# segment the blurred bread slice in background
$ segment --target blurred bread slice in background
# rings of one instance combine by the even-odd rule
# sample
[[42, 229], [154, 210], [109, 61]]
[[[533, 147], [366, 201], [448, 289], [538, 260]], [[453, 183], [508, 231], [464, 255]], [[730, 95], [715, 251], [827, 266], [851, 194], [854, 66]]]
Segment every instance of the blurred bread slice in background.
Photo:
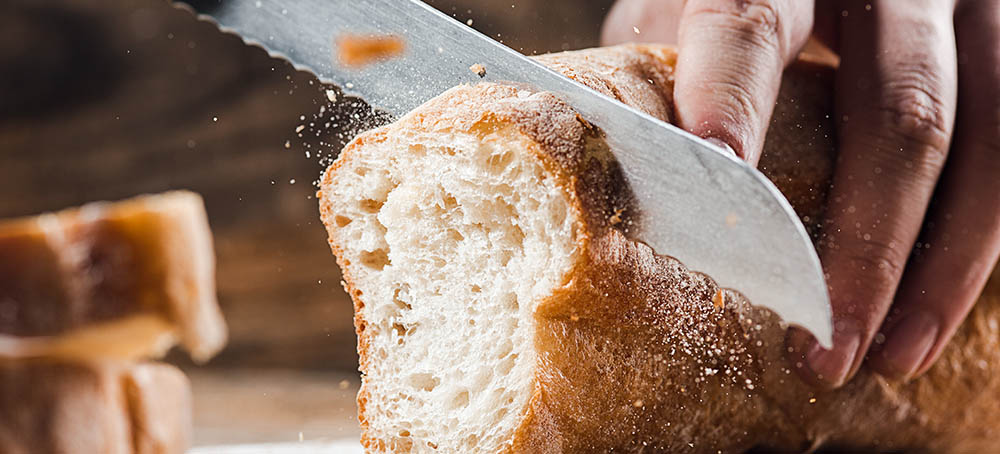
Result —
[[214, 257], [211, 235], [200, 196], [191, 192], [179, 191], [145, 196], [114, 203], [92, 203], [82, 207], [0, 223], [0, 357], [106, 357], [131, 358], [163, 354], [172, 344], [172, 338], [178, 339], [197, 361], [207, 360], [226, 343], [226, 328], [215, 298]]
[[127, 454], [179, 454], [185, 452], [191, 441], [191, 399], [190, 386], [184, 374], [173, 366], [163, 364], [107, 362], [56, 362], [44, 360], [0, 361], [0, 452], [7, 454], [78, 453]]

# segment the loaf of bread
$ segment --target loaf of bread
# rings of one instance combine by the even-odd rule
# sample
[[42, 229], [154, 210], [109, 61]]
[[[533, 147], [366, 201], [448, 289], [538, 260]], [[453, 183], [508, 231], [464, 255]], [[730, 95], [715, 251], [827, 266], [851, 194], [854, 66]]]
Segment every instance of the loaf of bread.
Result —
[[126, 359], [160, 355], [179, 339], [196, 360], [206, 360], [221, 348], [226, 339], [226, 329], [215, 298], [213, 246], [202, 199], [194, 193], [179, 191], [113, 203], [95, 203], [62, 212], [0, 222], [0, 359], [52, 357], [74, 358], [95, 357]]
[[[491, 83], [457, 86], [387, 126], [361, 135], [345, 148], [320, 182], [320, 211], [354, 305], [363, 385], [358, 397], [363, 444], [369, 452], [527, 453], [646, 452], [740, 453], [756, 447], [767, 452], [821, 449], [935, 452], [1000, 452], [1000, 277], [995, 272], [978, 304], [935, 366], [924, 376], [909, 383], [890, 382], [865, 370], [840, 391], [818, 391], [801, 382], [785, 355], [784, 330], [770, 312], [755, 308], [704, 276], [630, 238], [628, 226], [642, 215], [631, 208], [629, 190], [600, 132], [553, 95]], [[801, 61], [787, 70], [759, 168], [780, 187], [810, 229], [821, 223], [835, 152], [831, 99], [833, 68]], [[631, 45], [538, 57], [542, 62], [597, 90], [662, 119], [672, 122], [672, 49]]]
[[5, 454], [78, 453], [125, 454], [179, 454], [184, 452], [191, 442], [191, 403], [190, 386], [185, 376], [173, 366], [159, 364], [95, 363], [53, 362], [46, 360], [26, 360], [22, 361], [0, 361], [0, 451]]

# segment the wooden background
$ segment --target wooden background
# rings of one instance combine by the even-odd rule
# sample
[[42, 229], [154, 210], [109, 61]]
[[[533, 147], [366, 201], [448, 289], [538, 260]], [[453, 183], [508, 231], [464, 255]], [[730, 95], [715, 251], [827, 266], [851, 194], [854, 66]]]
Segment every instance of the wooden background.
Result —
[[[219, 297], [231, 331], [231, 343], [209, 366], [219, 368], [287, 368], [351, 372], [357, 368], [350, 304], [318, 219], [313, 182], [342, 143], [337, 131], [320, 127], [325, 121], [352, 113], [351, 106], [331, 106], [315, 80], [217, 30], [161, 0], [0, 0], [0, 217], [32, 214], [98, 200], [123, 198], [142, 193], [184, 188], [200, 192], [205, 198], [216, 242]], [[430, 3], [462, 20], [473, 19], [474, 26], [526, 53], [596, 46], [599, 24], [612, 0], [435, 0]], [[183, 355], [173, 354], [170, 360], [189, 367]], [[298, 138], [297, 125], [315, 123]], [[215, 0], [207, 0], [196, 6], [208, 9]]]

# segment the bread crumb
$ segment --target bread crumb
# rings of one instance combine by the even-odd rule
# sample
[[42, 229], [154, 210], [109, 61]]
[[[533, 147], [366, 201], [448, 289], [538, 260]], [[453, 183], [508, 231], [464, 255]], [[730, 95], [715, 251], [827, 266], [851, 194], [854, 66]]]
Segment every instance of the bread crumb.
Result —
[[576, 322], [580, 320], [580, 318], [578, 315], [574, 314], [570, 316], [571, 321]]
[[636, 408], [640, 408], [643, 407], [644, 403], [641, 399], [638, 399], [633, 402], [633, 406]]
[[816, 398], [810, 398], [809, 401], [810, 404], [815, 404], [817, 400]]
[[473, 73], [477, 74], [480, 78], [484, 78], [486, 75], [486, 68], [481, 64], [476, 63], [469, 67], [469, 68]]
[[340, 381], [338, 387], [339, 385], [339, 389], [344, 390], [350, 387], [350, 383], [348, 380], [344, 379], [345, 380]]
[[717, 309], [723, 309], [725, 306], [725, 296], [724, 292], [720, 289], [718, 289], [712, 299], [714, 307]]
[[614, 214], [609, 218], [609, 222], [611, 226], [616, 225], [622, 222], [621, 214], [622, 215], [624, 211], [623, 207], [615, 210]]
[[287, 140], [286, 141], [284, 144], [284, 148], [289, 149], [291, 146], [290, 142], [291, 141]]
[[329, 89], [325, 91], [325, 92], [327, 99], [331, 102], [336, 102], [337, 100], [337, 96], [335, 91], [330, 89]]
[[371, 36], [347, 35], [342, 35], [337, 39], [338, 59], [345, 66], [359, 67], [402, 54], [405, 49], [405, 44], [402, 39], [393, 35]]
[[633, 25], [633, 30], [636, 35], [640, 34], [640, 31], [638, 27], [634, 26]]
[[302, 132], [305, 128], [305, 126], [303, 125], [299, 125], [295, 128], [295, 132], [298, 133]]

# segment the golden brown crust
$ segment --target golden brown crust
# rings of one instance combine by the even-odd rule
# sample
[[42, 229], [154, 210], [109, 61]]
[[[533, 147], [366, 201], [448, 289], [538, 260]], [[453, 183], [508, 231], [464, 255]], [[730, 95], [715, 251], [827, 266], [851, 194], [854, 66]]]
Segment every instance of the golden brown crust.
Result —
[[[584, 229], [605, 229], [612, 215], [618, 213], [621, 219], [626, 219], [629, 203], [626, 186], [607, 147], [599, 137], [599, 132], [555, 96], [545, 93], [534, 93], [502, 85], [484, 83], [474, 86], [458, 86], [445, 95], [430, 101], [393, 124], [359, 136], [341, 152], [341, 157], [326, 172], [320, 188], [330, 186], [339, 169], [350, 166], [356, 150], [380, 142], [401, 131], [418, 131], [429, 132], [460, 131], [476, 135], [484, 135], [497, 128], [512, 127], [530, 140], [529, 145], [560, 185], [567, 191], [577, 218], [587, 217], [589, 222], [580, 225], [578, 240], [582, 243], [591, 232]], [[349, 262], [343, 257], [343, 247], [336, 235], [335, 216], [321, 189], [318, 193], [321, 216], [330, 233], [330, 245], [343, 271], [345, 288], [352, 297], [355, 307], [355, 325], [359, 340], [360, 370], [364, 373], [370, 368], [369, 337], [365, 332], [367, 322], [360, 316], [364, 303], [361, 291], [354, 286]], [[358, 398], [359, 418], [362, 428], [362, 444], [371, 451], [382, 452], [389, 448], [386, 441], [369, 437], [366, 407], [369, 398], [367, 384], [363, 383]]]
[[[993, 376], [1000, 361], [1000, 275], [996, 273], [967, 321], [929, 374], [909, 384], [890, 383], [864, 370], [841, 391], [818, 392], [802, 383], [784, 356], [784, 331], [771, 313], [751, 307], [734, 292], [721, 292], [710, 278], [689, 271], [680, 263], [627, 238], [629, 192], [595, 130], [554, 98], [490, 84], [457, 88], [421, 107], [396, 124], [365, 135], [347, 147], [323, 180], [326, 187], [337, 168], [352, 158], [355, 149], [400, 131], [450, 129], [467, 131], [498, 124], [512, 125], [537, 143], [540, 156], [581, 212], [579, 229], [584, 254], [569, 273], [569, 285], [556, 290], [536, 311], [537, 386], [512, 445], [515, 452], [741, 452], [754, 447], [794, 451], [821, 447], [939, 452], [990, 452], [1000, 449], [999, 407], [1000, 379]], [[833, 68], [814, 63], [798, 63], [786, 73], [759, 167], [784, 192], [812, 232], [821, 221], [835, 155], [831, 94]], [[539, 57], [574, 79], [669, 122], [674, 53], [669, 47], [631, 45]], [[340, 247], [330, 228], [333, 247], [359, 315], [363, 296], [351, 285], [350, 264], [343, 261]], [[370, 366], [364, 320], [356, 316], [362, 372]], [[364, 387], [359, 395], [360, 418], [365, 431], [367, 394]], [[384, 451], [390, 447], [363, 434], [363, 441], [370, 450]], [[333, 223], [328, 202], [320, 202], [324, 223]]]
[[[538, 312], [537, 350], [542, 359], [538, 374], [541, 387], [531, 411], [557, 418], [557, 429], [526, 421], [517, 437], [527, 440], [553, 440], [549, 446], [534, 446], [531, 451], [590, 452], [662, 450], [668, 452], [742, 452], [754, 446], [793, 451], [820, 447], [938, 452], [982, 452], [1000, 449], [999, 379], [994, 376], [1000, 348], [1000, 276], [995, 273], [975, 309], [941, 358], [927, 375], [908, 384], [890, 383], [866, 370], [841, 391], [817, 392], [801, 382], [784, 356], [784, 331], [770, 312], [751, 308], [735, 294], [727, 294], [724, 311], [715, 307], [716, 284], [668, 257], [658, 256], [611, 228], [589, 241], [587, 263], [574, 270], [574, 286], [554, 295]], [[787, 70], [761, 163], [761, 170], [779, 186], [811, 229], [821, 222], [835, 154], [831, 94], [832, 68], [802, 62]], [[606, 61], [633, 61], [651, 53], [652, 46], [625, 46], [553, 57], [568, 68], [581, 59], [573, 76], [580, 81], [593, 80], [578, 68], [602, 67], [593, 61], [611, 54], [623, 54]], [[661, 55], [672, 51], [659, 47]]]
[[[16, 347], [20, 338], [30, 342], [21, 349], [0, 348], [0, 357], [16, 356], [23, 350], [27, 356], [38, 356], [38, 352], [48, 353], [46, 343], [59, 343], [61, 338], [86, 336], [94, 342], [91, 349], [84, 351], [77, 348], [77, 354], [99, 356], [124, 344], [155, 341], [160, 331], [178, 336], [196, 359], [205, 360], [221, 348], [225, 341], [226, 331], [215, 297], [212, 243], [201, 198], [192, 193], [176, 192], [161, 195], [140, 197], [117, 203], [97, 203], [57, 213], [6, 221], [0, 227], [0, 344]], [[141, 326], [149, 329], [118, 330], [118, 334], [141, 334], [142, 339], [131, 337], [104, 338], [90, 334], [110, 333], [112, 327], [136, 318], [144, 321], [131, 327]], [[136, 348], [142, 354], [149, 353], [148, 349]]]
[[0, 362], [0, 452], [12, 454], [46, 453], [181, 454], [188, 448], [191, 419], [189, 386], [181, 372], [171, 366], [146, 364], [52, 362], [40, 360]]

